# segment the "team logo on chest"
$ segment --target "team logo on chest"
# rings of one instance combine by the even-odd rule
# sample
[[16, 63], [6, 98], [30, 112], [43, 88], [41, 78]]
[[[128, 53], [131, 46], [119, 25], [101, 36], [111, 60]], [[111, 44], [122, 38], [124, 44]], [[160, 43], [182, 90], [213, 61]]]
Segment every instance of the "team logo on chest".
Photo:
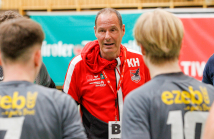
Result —
[[131, 80], [136, 83], [138, 83], [141, 79], [140, 72], [140, 68], [139, 68], [135, 70], [130, 70], [130, 72]]
[[104, 79], [105, 79], [103, 75], [104, 74], [100, 74], [100, 78], [99, 75], [87, 75], [86, 78], [87, 82], [89, 82], [89, 84], [94, 85], [97, 87], [105, 87], [106, 85], [103, 80]]

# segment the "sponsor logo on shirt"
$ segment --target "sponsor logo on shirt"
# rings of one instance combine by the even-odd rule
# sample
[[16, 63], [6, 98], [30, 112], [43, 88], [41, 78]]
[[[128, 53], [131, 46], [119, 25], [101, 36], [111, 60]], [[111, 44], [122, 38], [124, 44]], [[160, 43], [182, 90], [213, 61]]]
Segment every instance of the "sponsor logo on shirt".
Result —
[[105, 79], [102, 73], [101, 73], [99, 78], [99, 75], [87, 75], [86, 78], [87, 82], [89, 82], [89, 84], [93, 84], [97, 87], [103, 87], [107, 85], [103, 82], [105, 81], [101, 81], [101, 79]]
[[140, 72], [140, 68], [139, 68], [135, 70], [130, 70], [130, 72], [131, 80], [136, 83], [138, 83], [141, 79], [140, 74], [139, 70]]
[[163, 92], [161, 96], [162, 102], [166, 104], [166, 105], [179, 104], [185, 104], [188, 106], [183, 110], [194, 111], [198, 111], [196, 110], [205, 111], [209, 111], [210, 109], [210, 101], [206, 86], [204, 87], [199, 86], [200, 90], [194, 90], [192, 86], [190, 86], [189, 85], [188, 90], [184, 91], [179, 90], [165, 91]]
[[90, 84], [95, 84], [96, 87], [105, 87], [107, 85], [103, 82], [105, 81], [99, 81], [95, 82], [88, 83]]
[[98, 75], [93, 75], [95, 76], [91, 75], [87, 75], [86, 78], [88, 82], [100, 80], [100, 78], [98, 78]]
[[29, 92], [28, 92], [26, 96], [19, 95], [19, 92], [15, 91], [12, 96], [4, 95], [6, 96], [0, 96], [0, 101], [1, 103], [0, 108], [6, 110], [0, 114], [2, 115], [6, 115], [8, 117], [18, 116], [31, 115], [35, 115], [35, 111], [36, 112], [34, 108], [36, 104], [36, 101], [38, 93], [36, 92], [33, 93]]

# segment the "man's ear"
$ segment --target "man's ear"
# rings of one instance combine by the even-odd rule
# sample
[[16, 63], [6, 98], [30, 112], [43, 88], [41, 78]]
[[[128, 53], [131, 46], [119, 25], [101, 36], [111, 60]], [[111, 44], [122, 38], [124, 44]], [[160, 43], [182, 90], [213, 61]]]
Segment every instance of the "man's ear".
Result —
[[123, 24], [122, 27], [123, 37], [125, 34], [125, 24]]
[[42, 62], [41, 54], [41, 50], [36, 50], [34, 57], [34, 63], [35, 67], [39, 67], [40, 69], [41, 65], [41, 60]]
[[94, 25], [94, 29], [95, 35], [97, 38], [96, 34], [97, 32], [96, 31], [96, 27]]

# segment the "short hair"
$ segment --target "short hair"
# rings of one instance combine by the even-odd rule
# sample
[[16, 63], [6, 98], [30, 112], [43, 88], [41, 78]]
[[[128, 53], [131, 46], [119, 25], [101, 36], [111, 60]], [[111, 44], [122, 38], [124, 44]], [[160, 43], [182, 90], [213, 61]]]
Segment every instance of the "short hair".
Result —
[[16, 61], [20, 60], [24, 62], [28, 61], [31, 55], [31, 51], [33, 46], [37, 44], [42, 45], [42, 41], [44, 40], [44, 34], [40, 25], [32, 20], [22, 17], [24, 18], [19, 18], [6, 21], [1, 24], [0, 25], [0, 50], [2, 54], [2, 60], [6, 63], [6, 59], [12, 61]]
[[1, 14], [0, 15], [0, 24], [5, 21], [12, 19], [23, 17], [23, 16], [16, 12], [12, 11], [7, 11]]
[[97, 20], [100, 14], [112, 14], [112, 13], [116, 14], [117, 17], [119, 22], [120, 27], [122, 28], [123, 22], [122, 21], [122, 17], [120, 13], [115, 9], [111, 8], [105, 8], [101, 10], [97, 13], [95, 20], [95, 28], [97, 24]]
[[152, 12], [145, 13], [140, 16], [134, 28], [134, 35], [138, 45], [141, 44], [150, 60], [151, 63], [158, 65], [164, 63], [168, 61], [173, 61], [179, 58], [180, 51], [183, 37], [183, 25], [180, 19], [174, 15], [166, 11], [159, 9], [157, 9]]

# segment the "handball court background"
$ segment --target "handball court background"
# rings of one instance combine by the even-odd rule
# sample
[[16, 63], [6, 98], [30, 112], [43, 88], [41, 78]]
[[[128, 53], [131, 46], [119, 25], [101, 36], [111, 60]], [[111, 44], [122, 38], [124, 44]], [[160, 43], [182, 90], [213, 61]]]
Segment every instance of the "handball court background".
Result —
[[[49, 13], [45, 12], [30, 12], [26, 13], [30, 16], [30, 18], [41, 24], [44, 31], [46, 35], [45, 39], [43, 43], [42, 50], [43, 61], [47, 68], [50, 75], [60, 90], [63, 84], [68, 65], [72, 58], [79, 54], [86, 43], [89, 41], [95, 40], [96, 38], [94, 34], [94, 23], [97, 12], [90, 11], [92, 12], [53, 12]], [[181, 53], [179, 60], [180, 66], [184, 73], [193, 77], [199, 80], [202, 80], [203, 70], [206, 63], [208, 59], [214, 52], [214, 9], [165, 9], [173, 13], [181, 19], [183, 23], [185, 29], [184, 36]], [[134, 49], [140, 52], [140, 47], [136, 43], [133, 36], [133, 32], [134, 25], [139, 16], [144, 13], [153, 9], [147, 10], [118, 10], [122, 15], [123, 23], [125, 24], [126, 30], [125, 34], [121, 43], [128, 48]]]

